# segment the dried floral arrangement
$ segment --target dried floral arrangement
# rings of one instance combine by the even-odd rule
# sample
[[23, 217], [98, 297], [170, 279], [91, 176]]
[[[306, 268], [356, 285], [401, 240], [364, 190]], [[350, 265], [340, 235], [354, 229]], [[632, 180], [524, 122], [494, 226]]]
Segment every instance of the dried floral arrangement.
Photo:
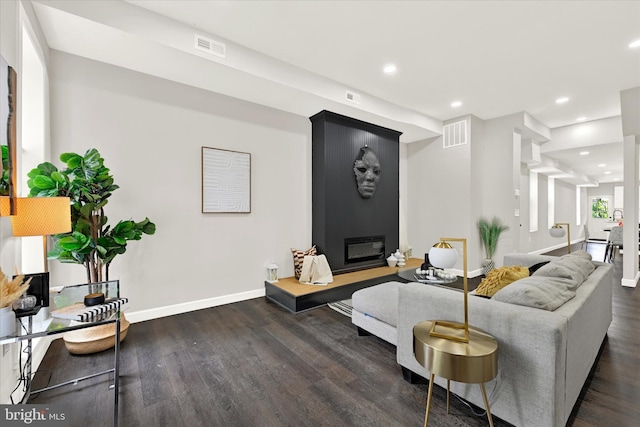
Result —
[[23, 284], [24, 277], [22, 274], [17, 276], [12, 280], [10, 282], [0, 268], [0, 308], [9, 307], [26, 292], [29, 287], [31, 281], [31, 277], [25, 282]]

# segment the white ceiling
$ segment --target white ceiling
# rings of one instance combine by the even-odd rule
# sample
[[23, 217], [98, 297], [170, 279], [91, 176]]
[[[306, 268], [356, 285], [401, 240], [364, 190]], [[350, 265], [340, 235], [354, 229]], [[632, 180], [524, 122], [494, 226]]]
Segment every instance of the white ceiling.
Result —
[[[437, 135], [442, 121], [469, 113], [485, 119], [526, 111], [551, 128], [575, 124], [577, 116], [593, 120], [620, 115], [619, 91], [640, 86], [640, 49], [629, 49], [628, 44], [640, 38], [640, 1], [206, 1], [134, 0], [122, 2], [35, 1], [35, 9], [48, 41], [52, 48], [123, 66], [309, 116], [323, 108], [345, 113], [354, 108], [362, 119], [403, 131], [408, 141]], [[157, 42], [178, 49], [176, 40], [186, 30], [203, 33], [227, 44], [227, 63], [214, 58], [201, 59], [202, 54], [190, 52], [205, 75], [214, 70], [225, 76], [224, 86], [217, 82], [194, 81], [195, 77], [150, 70], [150, 62], [161, 58]], [[562, 150], [546, 154], [606, 183], [598, 162], [622, 170], [622, 155], [611, 155], [617, 151], [591, 145], [590, 152], [607, 157], [605, 161], [589, 162], [575, 153], [581, 149]], [[361, 94], [370, 107], [344, 105], [345, 88]], [[157, 43], [146, 46], [144, 65], [135, 49], [143, 40]], [[381, 68], [390, 61], [399, 67], [394, 76], [385, 75]], [[112, 52], [99, 48], [101, 39], [109, 37]], [[564, 95], [571, 100], [558, 106], [554, 100]], [[116, 38], [127, 45], [122, 49], [113, 49]], [[463, 102], [459, 109], [449, 106], [454, 99]]]

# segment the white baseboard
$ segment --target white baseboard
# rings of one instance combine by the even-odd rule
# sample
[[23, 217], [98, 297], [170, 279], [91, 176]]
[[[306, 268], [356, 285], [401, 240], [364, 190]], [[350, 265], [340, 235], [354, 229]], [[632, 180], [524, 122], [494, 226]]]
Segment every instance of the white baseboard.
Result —
[[214, 307], [227, 304], [265, 296], [265, 289], [263, 288], [245, 292], [217, 297], [199, 300], [167, 306], [132, 312], [126, 312], [126, 317], [129, 322], [133, 323], [145, 321], [168, 316], [185, 313], [197, 310]]
[[636, 287], [638, 282], [640, 279], [640, 273], [639, 271], [636, 275], [634, 279], [624, 279], [624, 277], [621, 281], [621, 285], [625, 287]]
[[[528, 253], [539, 255], [544, 254], [548, 252], [562, 248], [566, 248], [564, 242], [562, 243], [545, 248], [530, 252]], [[573, 245], [577, 243], [580, 243], [584, 241], [584, 239], [577, 239], [571, 241], [571, 245]]]

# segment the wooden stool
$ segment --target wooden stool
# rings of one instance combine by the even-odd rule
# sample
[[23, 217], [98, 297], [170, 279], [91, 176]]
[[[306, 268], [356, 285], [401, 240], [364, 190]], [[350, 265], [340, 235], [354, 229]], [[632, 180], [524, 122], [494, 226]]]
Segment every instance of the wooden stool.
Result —
[[[414, 354], [418, 362], [430, 372], [430, 377], [424, 426], [428, 426], [428, 420], [434, 380], [436, 375], [447, 379], [447, 414], [450, 408], [449, 387], [451, 380], [466, 383], [478, 383], [480, 386], [490, 426], [493, 427], [493, 423], [484, 383], [496, 377], [498, 371], [497, 342], [492, 336], [476, 328], [469, 326], [469, 342], [467, 343], [431, 336], [430, 331], [434, 321], [428, 320], [419, 323], [413, 327], [414, 343]], [[464, 336], [464, 330], [447, 328], [447, 334]]]

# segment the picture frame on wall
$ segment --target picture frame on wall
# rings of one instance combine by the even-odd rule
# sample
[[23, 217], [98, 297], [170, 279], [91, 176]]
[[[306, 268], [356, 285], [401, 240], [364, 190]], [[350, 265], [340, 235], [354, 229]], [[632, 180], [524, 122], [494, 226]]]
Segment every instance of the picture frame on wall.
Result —
[[202, 146], [202, 213], [251, 213], [251, 154], [247, 153]]

